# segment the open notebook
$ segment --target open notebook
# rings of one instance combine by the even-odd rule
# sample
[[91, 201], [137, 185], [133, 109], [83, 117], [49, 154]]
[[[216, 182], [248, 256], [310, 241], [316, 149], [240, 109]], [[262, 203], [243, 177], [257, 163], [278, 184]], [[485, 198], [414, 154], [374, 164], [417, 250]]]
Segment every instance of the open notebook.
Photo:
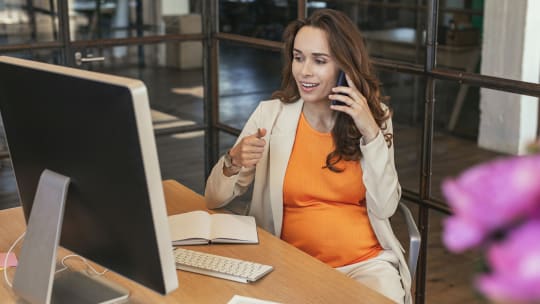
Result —
[[194, 211], [170, 216], [169, 217], [169, 225], [171, 233], [172, 245], [191, 245], [215, 243], [233, 243], [254, 244], [258, 243], [258, 236], [254, 217], [250, 216], [217, 213], [211, 214], [205, 211]]

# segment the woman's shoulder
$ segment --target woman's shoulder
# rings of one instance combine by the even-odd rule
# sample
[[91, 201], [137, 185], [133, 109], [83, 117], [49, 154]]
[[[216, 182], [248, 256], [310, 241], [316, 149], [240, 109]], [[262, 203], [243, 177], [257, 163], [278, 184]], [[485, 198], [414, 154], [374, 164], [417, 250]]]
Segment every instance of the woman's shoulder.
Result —
[[295, 100], [297, 101], [287, 103], [282, 101], [281, 100], [276, 98], [277, 99], [262, 100], [259, 104], [258, 106], [263, 110], [281, 109], [289, 107], [293, 107], [297, 106], [298, 103], [302, 103], [300, 99]]
[[259, 106], [266, 107], [281, 107], [283, 103], [279, 99], [275, 98], [277, 99], [272, 99], [264, 100], [260, 101], [260, 102]]
[[279, 112], [282, 106], [282, 102], [278, 99], [271, 99], [267, 100], [263, 100], [259, 102], [255, 111], [257, 113], [259, 113], [259, 115], [263, 115], [265, 116], [275, 112]]

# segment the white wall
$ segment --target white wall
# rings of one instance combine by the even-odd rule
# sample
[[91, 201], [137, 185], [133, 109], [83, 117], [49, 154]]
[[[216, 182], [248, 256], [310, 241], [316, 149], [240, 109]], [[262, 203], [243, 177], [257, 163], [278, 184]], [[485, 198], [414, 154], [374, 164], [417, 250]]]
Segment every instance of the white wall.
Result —
[[[540, 80], [540, 17], [540, 0], [486, 0], [484, 14], [484, 25], [481, 74], [536, 83]], [[525, 154], [526, 146], [536, 138], [538, 119], [538, 98], [503, 92], [482, 88], [480, 104], [480, 126], [478, 142], [481, 147], [501, 152], [513, 154]]]

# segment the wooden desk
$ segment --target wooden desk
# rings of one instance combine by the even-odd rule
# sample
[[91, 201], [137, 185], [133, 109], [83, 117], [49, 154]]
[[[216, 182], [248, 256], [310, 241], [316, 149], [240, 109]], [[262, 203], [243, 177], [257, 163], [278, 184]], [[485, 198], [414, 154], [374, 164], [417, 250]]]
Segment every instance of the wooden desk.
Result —
[[[108, 272], [105, 277], [120, 283], [131, 291], [130, 303], [226, 303], [236, 294], [284, 303], [393, 303], [388, 299], [364, 286], [261, 229], [258, 229], [260, 243], [256, 245], [217, 245], [189, 246], [189, 248], [206, 252], [259, 262], [274, 266], [274, 270], [256, 283], [246, 284], [185, 272], [178, 271], [179, 288], [166, 296], [162, 296], [114, 273]], [[203, 197], [178, 183], [170, 180], [163, 183], [168, 213], [175, 214], [200, 209], [205, 209]], [[0, 252], [5, 252], [25, 228], [22, 209], [19, 207], [0, 211]], [[16, 303], [16, 298], [2, 277], [0, 285], [0, 303]], [[10, 269], [9, 276], [13, 281], [14, 269]], [[69, 265], [80, 263], [76, 260], [70, 260]], [[61, 249], [59, 255], [66, 255], [66, 250]]]

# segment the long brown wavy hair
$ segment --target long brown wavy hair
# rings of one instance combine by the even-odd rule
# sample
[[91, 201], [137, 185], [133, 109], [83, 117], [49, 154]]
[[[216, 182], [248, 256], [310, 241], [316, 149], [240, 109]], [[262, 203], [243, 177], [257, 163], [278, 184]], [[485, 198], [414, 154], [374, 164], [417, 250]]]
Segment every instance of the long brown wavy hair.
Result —
[[[282, 71], [282, 81], [280, 89], [272, 94], [272, 98], [277, 98], [286, 103], [296, 102], [300, 97], [297, 85], [292, 73], [292, 66], [294, 41], [299, 30], [306, 25], [323, 30], [327, 37], [331, 55], [339, 66], [352, 80], [355, 85], [365, 97], [371, 112], [376, 122], [383, 131], [387, 128], [385, 121], [391, 116], [391, 110], [386, 111], [382, 108], [381, 103], [386, 103], [389, 98], [381, 95], [380, 84], [372, 68], [371, 62], [360, 31], [347, 15], [339, 11], [328, 9], [322, 9], [314, 12], [310, 17], [293, 21], [284, 29], [283, 39], [285, 43], [283, 51], [284, 63]], [[341, 160], [359, 160], [362, 156], [359, 144], [361, 134], [350, 116], [339, 111], [332, 132], [335, 149], [326, 158], [326, 167], [335, 172], [344, 171], [334, 166]], [[388, 147], [392, 145], [393, 134], [384, 134]]]

